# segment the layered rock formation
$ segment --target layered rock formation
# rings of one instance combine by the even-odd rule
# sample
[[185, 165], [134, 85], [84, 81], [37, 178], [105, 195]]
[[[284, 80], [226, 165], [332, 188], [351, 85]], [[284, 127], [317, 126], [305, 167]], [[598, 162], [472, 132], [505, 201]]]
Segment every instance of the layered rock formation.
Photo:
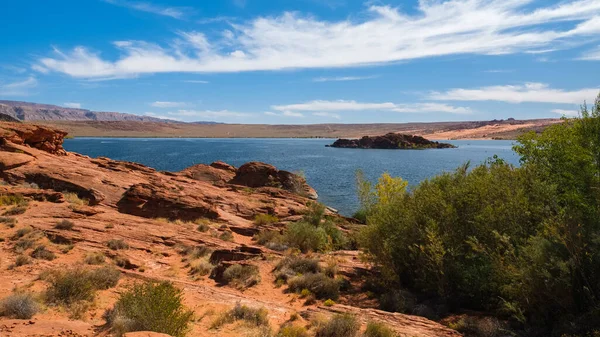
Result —
[[[328, 316], [336, 312], [351, 312], [362, 324], [371, 320], [384, 321], [400, 334], [428, 337], [461, 336], [457, 332], [423, 318], [374, 310], [368, 305], [355, 303], [354, 298], [342, 296], [339, 301], [342, 305], [327, 307], [317, 304], [307, 306], [296, 296], [276, 287], [272, 270], [282, 254], [254, 244], [252, 237], [260, 229], [252, 222], [257, 214], [270, 214], [278, 218], [277, 226], [284, 226], [299, 219], [307, 210], [314, 192], [301, 177], [262, 163], [249, 163], [237, 169], [222, 162], [194, 166], [177, 173], [160, 172], [140, 164], [85, 156], [62, 150], [63, 131], [23, 124], [0, 123], [0, 195], [17, 200], [25, 200], [19, 214], [1, 219], [0, 230], [0, 298], [7, 296], [16, 288], [39, 293], [48, 286], [40, 275], [47, 270], [63, 270], [81, 264], [89, 253], [102, 253], [107, 259], [106, 263], [117, 264], [124, 277], [117, 288], [101, 291], [94, 306], [85, 313], [82, 319], [70, 319], [65, 310], [50, 306], [31, 320], [14, 320], [0, 317], [0, 333], [12, 336], [82, 336], [105, 335], [103, 312], [112, 306], [121, 291], [128, 285], [141, 280], [170, 281], [183, 290], [186, 304], [200, 318], [191, 325], [190, 336], [240, 336], [235, 324], [216, 332], [208, 329], [220, 311], [228, 310], [237, 303], [268, 310], [270, 323], [276, 326], [288, 321], [292, 314], [300, 312], [299, 324], [308, 324], [305, 319], [318, 315]], [[221, 286], [218, 273], [233, 264], [252, 265], [258, 267], [262, 281], [254, 287], [243, 291]], [[14, 232], [24, 228], [34, 233], [35, 245], [43, 245], [57, 256], [52, 260], [34, 260], [27, 265], [15, 266], [18, 254], [31, 255], [31, 251], [17, 251]], [[184, 251], [200, 247], [207, 251], [206, 261], [216, 265], [213, 277], [194, 277]], [[369, 268], [357, 258], [359, 252], [335, 253], [341, 275], [349, 278], [365, 272]], [[116, 239], [125, 241], [129, 248], [117, 251], [107, 248], [107, 241]], [[69, 230], [57, 228], [57, 221], [69, 220], [74, 226]], [[7, 213], [12, 206], [0, 204], [0, 212]]]
[[382, 136], [365, 136], [359, 139], [338, 139], [328, 147], [345, 148], [379, 149], [434, 149], [455, 148], [456, 146], [446, 143], [431, 141], [419, 136], [394, 133], [389, 133]]

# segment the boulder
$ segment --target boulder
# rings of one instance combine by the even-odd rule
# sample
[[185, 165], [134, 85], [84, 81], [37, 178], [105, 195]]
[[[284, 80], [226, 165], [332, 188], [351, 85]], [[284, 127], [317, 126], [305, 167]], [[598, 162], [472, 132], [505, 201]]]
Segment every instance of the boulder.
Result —
[[314, 200], [318, 198], [316, 191], [308, 185], [304, 178], [296, 174], [287, 171], [279, 170], [275, 167], [271, 165], [259, 162], [250, 162], [241, 166], [237, 171], [235, 177], [228, 183], [256, 188], [265, 187], [274, 187], [283, 189]]
[[52, 128], [30, 124], [20, 123], [4, 122], [0, 124], [0, 138], [2, 138], [4, 142], [9, 141], [15, 144], [24, 145], [57, 155], [66, 155], [66, 152], [62, 146], [64, 138], [67, 134], [67, 132]]
[[236, 169], [234, 167], [221, 162], [217, 162], [210, 165], [199, 164], [189, 167], [178, 173], [187, 177], [195, 180], [208, 182], [215, 183], [225, 183], [229, 181], [234, 178]]

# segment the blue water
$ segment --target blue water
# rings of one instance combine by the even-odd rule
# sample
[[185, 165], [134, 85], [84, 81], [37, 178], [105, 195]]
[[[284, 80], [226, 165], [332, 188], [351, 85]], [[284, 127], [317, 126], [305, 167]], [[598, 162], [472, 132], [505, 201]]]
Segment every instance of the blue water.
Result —
[[178, 171], [198, 163], [209, 163], [219, 160], [238, 166], [250, 161], [259, 161], [269, 163], [280, 169], [296, 172], [303, 172], [309, 184], [317, 190], [321, 202], [339, 210], [342, 214], [350, 215], [358, 208], [356, 195], [355, 174], [358, 169], [362, 170], [368, 179], [375, 180], [384, 172], [401, 177], [412, 185], [442, 172], [452, 170], [468, 161], [474, 164], [478, 164], [495, 155], [513, 164], [518, 164], [518, 157], [512, 150], [512, 141], [480, 140], [448, 141], [459, 147], [455, 149], [407, 150], [344, 149], [324, 147], [334, 141], [330, 139], [149, 139], [78, 138], [65, 140], [65, 149], [94, 157], [103, 156], [118, 160], [137, 162], [163, 171]]

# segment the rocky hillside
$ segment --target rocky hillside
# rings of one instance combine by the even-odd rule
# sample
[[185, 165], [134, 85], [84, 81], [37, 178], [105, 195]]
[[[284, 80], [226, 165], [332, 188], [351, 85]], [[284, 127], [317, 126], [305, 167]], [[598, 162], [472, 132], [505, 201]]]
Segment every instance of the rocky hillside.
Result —
[[113, 112], [96, 112], [85, 109], [68, 108], [52, 105], [13, 101], [6, 101], [0, 100], [0, 114], [4, 114], [21, 121], [127, 121], [150, 122], [165, 122], [165, 120], [149, 117], [123, 113]]
[[431, 141], [420, 136], [410, 135], [395, 133], [389, 133], [382, 136], [364, 136], [359, 139], [338, 139], [328, 147], [345, 148], [378, 149], [431, 149], [454, 148], [456, 147], [451, 144]]
[[[445, 337], [461, 336], [455, 331], [424, 317], [380, 311], [375, 288], [366, 292], [367, 280], [377, 279], [377, 274], [361, 261], [352, 244], [341, 239], [360, 225], [315, 204], [316, 193], [303, 178], [263, 163], [249, 163], [237, 168], [221, 162], [195, 165], [180, 172], [160, 172], [140, 164], [89, 157], [67, 152], [62, 147], [63, 132], [45, 127], [18, 123], [0, 123], [0, 336], [104, 336], [138, 329], [145, 315], [129, 316], [126, 310], [113, 310], [132, 286], [164, 281], [181, 291], [183, 304], [189, 309], [188, 336], [274, 336], [273, 332], [294, 330], [308, 333], [292, 336], [314, 336], [337, 317], [352, 317], [357, 329], [364, 331], [367, 325], [382, 324], [402, 336]], [[166, 304], [163, 300], [141, 307], [126, 307], [132, 310], [153, 310]], [[306, 234], [319, 234], [308, 241], [292, 241]], [[157, 329], [169, 324], [155, 319], [150, 325]], [[315, 249], [311, 249], [323, 234], [328, 238]], [[146, 333], [131, 336], [154, 336]], [[415, 314], [426, 311], [414, 309]]]

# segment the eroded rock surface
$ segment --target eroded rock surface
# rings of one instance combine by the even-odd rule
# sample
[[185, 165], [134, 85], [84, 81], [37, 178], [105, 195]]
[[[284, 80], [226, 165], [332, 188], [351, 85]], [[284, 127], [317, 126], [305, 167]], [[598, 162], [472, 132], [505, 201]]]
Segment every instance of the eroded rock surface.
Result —
[[431, 141], [419, 136], [395, 133], [389, 133], [382, 136], [365, 136], [359, 139], [338, 139], [328, 147], [347, 148], [378, 149], [427, 149], [434, 148], [438, 149], [449, 148], [455, 148], [455, 146], [451, 144]]

